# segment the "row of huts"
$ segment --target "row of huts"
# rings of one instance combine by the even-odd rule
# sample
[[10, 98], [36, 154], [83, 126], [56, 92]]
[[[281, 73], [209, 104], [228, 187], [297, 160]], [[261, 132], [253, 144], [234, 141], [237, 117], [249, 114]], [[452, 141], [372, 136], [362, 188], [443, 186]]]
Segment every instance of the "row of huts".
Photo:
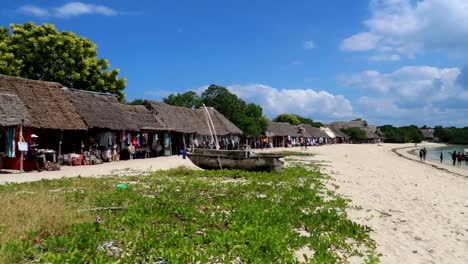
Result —
[[[124, 150], [133, 149], [135, 156], [164, 156], [177, 154], [179, 149], [191, 145], [204, 147], [213, 144], [208, 121], [217, 133], [220, 148], [238, 148], [242, 131], [229, 121], [214, 108], [195, 109], [173, 106], [158, 102], [148, 100], [142, 105], [129, 105], [121, 104], [114, 95], [70, 89], [58, 83], [39, 81], [16, 77], [0, 75], [0, 153], [3, 157], [3, 168], [16, 169], [20, 167], [20, 155], [17, 142], [29, 142], [32, 135], [36, 135], [40, 149], [56, 153], [58, 157], [70, 153], [81, 153], [98, 150], [110, 159]], [[25, 160], [25, 170], [35, 165]]]
[[369, 126], [365, 121], [357, 120], [358, 121], [340, 122], [334, 122], [326, 126], [318, 128], [307, 124], [303, 124], [296, 126], [287, 123], [270, 121], [266, 133], [270, 146], [275, 147], [299, 146], [302, 140], [304, 144], [311, 145], [335, 144], [340, 143], [354, 143], [350, 137], [342, 131], [342, 129], [355, 127], [364, 130], [366, 134], [366, 139], [362, 142], [358, 143], [379, 143], [383, 141], [383, 136], [376, 126]]
[[[143, 105], [127, 105], [120, 103], [114, 95], [86, 91], [67, 88], [58, 83], [33, 80], [10, 76], [0, 75], [0, 156], [3, 156], [3, 168], [19, 169], [20, 159], [17, 142], [29, 142], [33, 134], [38, 136], [39, 148], [56, 153], [58, 157], [73, 153], [92, 153], [97, 150], [112, 161], [118, 153], [120, 159], [127, 159], [130, 155], [149, 157], [166, 156], [178, 154], [180, 148], [195, 147], [212, 147], [216, 144], [223, 149], [236, 149], [249, 146], [256, 147], [266, 143], [272, 147], [281, 147], [296, 146], [303, 142], [308, 145], [319, 145], [333, 143], [350, 143], [350, 137], [341, 132], [341, 128], [352, 127], [361, 127], [366, 131], [369, 143], [380, 141], [380, 137], [375, 132], [375, 128], [361, 122], [335, 122], [326, 127], [317, 128], [306, 124], [295, 126], [286, 123], [270, 122], [261, 144], [255, 144], [255, 140], [250, 139], [241, 143], [242, 131], [214, 108], [194, 109], [168, 105], [160, 102], [145, 100]], [[218, 142], [213, 142], [211, 134], [216, 133]], [[33, 167], [26, 160], [24, 168]]]

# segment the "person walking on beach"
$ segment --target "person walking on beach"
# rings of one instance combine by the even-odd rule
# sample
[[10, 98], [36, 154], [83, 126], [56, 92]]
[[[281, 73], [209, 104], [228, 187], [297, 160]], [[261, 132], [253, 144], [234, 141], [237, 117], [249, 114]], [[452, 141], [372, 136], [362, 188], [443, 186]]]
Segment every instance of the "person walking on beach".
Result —
[[452, 157], [453, 165], [456, 165], [456, 161], [457, 157], [456, 151], [453, 151], [452, 155], [451, 153]]
[[425, 162], [426, 158], [427, 151], [425, 147], [423, 149], [423, 159]]
[[420, 149], [419, 153], [420, 159], [420, 161], [423, 161], [423, 157], [424, 153], [423, 155], [423, 149]]
[[443, 163], [443, 152], [441, 152], [440, 155], [440, 162]]
[[462, 156], [461, 152], [458, 152], [456, 156], [458, 161], [458, 165], [461, 166]]

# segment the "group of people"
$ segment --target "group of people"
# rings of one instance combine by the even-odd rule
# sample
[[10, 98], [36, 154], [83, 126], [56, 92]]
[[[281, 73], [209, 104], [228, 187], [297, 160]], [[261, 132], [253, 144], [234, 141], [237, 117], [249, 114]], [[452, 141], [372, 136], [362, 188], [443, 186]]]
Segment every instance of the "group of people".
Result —
[[425, 161], [426, 159], [427, 152], [426, 148], [423, 148], [419, 151], [420, 161]]
[[[456, 165], [457, 160], [458, 162], [458, 166], [461, 166], [462, 161], [464, 158], [467, 165], [468, 163], [468, 157], [467, 157], [460, 152], [453, 151], [452, 153], [448, 152], [450, 153], [452, 157], [453, 165]], [[442, 163], [442, 158], [441, 161]], [[441, 154], [442, 156], [442, 153]]]
[[[468, 155], [465, 155], [460, 152], [460, 150], [457, 154], [457, 151], [452, 151], [454, 152], [448, 152], [450, 155], [452, 159], [453, 163], [453, 165], [456, 165], [458, 161], [458, 165], [461, 166], [462, 161], [465, 160], [467, 165], [468, 165]], [[422, 148], [419, 152], [420, 161], [425, 161], [426, 159], [427, 152], [426, 148]], [[444, 156], [443, 152], [441, 152], [439, 158], [440, 158], [440, 162], [443, 163]]]

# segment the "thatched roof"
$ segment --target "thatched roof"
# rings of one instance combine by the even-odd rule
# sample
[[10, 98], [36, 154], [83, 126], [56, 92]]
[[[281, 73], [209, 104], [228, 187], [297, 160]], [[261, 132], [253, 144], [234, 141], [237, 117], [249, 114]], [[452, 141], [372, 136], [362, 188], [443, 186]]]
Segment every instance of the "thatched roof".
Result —
[[376, 126], [366, 126], [364, 130], [366, 131], [366, 135], [368, 139], [374, 139], [381, 138], [381, 136], [377, 132], [378, 130]]
[[421, 134], [422, 134], [425, 139], [434, 139], [434, 129], [420, 129]]
[[321, 127], [320, 129], [328, 135], [328, 138], [336, 138], [336, 136], [332, 130], [328, 127]]
[[314, 127], [309, 124], [301, 124], [302, 127], [309, 133], [310, 137], [317, 138], [329, 138], [329, 136], [323, 131], [320, 128]]
[[[206, 112], [204, 109], [194, 109], [178, 106], [174, 106], [159, 102], [147, 100], [145, 103], [159, 124], [166, 129], [184, 133], [195, 133], [201, 135], [210, 135]], [[242, 131], [215, 109], [210, 107], [208, 108], [217, 135], [241, 135]]]
[[148, 110], [145, 106], [141, 105], [122, 105], [126, 111], [127, 111], [130, 118], [137, 123], [138, 129], [144, 131], [154, 131], [165, 130], [163, 126], [157, 122], [157, 121], [152, 114], [150, 110]]
[[114, 130], [119, 130], [138, 131], [138, 126], [135, 120], [131, 120], [130, 116], [121, 103], [118, 101], [116, 96], [109, 94], [105, 94], [79, 90], [65, 88], [65, 91], [69, 99], [76, 108], [82, 118], [89, 128], [94, 128]]
[[302, 134], [298, 133], [300, 132], [300, 128], [298, 127], [285, 122], [278, 122], [268, 121], [267, 136], [271, 137], [280, 136], [280, 137], [284, 136], [299, 137], [303, 136], [305, 137], [309, 137], [310, 135], [305, 131], [304, 130]]
[[377, 127], [368, 125], [366, 124], [368, 123], [363, 120], [354, 120], [356, 121], [338, 122], [334, 122], [330, 124], [330, 128], [334, 131], [335, 134], [342, 134], [347, 135], [341, 131], [342, 129], [353, 128], [353, 127], [362, 129], [366, 132], [366, 136], [368, 139], [372, 139], [381, 138], [376, 132], [377, 131]]
[[0, 75], [0, 93], [14, 94], [18, 96], [26, 108], [30, 117], [29, 122], [25, 122], [25, 126], [36, 128], [68, 130], [86, 130], [87, 128], [77, 111], [67, 98], [66, 93], [60, 88], [64, 87], [59, 83], [39, 81], [16, 77]]
[[13, 94], [4, 94], [0, 93], [0, 126], [4, 127], [21, 125], [23, 121], [25, 125], [26, 124], [30, 123], [30, 117], [28, 112], [24, 104], [18, 96]]

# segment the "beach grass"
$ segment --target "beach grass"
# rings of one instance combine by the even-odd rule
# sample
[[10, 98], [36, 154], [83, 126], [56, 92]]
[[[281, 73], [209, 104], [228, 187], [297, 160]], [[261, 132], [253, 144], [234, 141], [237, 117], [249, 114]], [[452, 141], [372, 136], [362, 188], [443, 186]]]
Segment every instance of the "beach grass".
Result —
[[300, 261], [314, 263], [342, 263], [358, 257], [362, 263], [377, 263], [379, 259], [375, 249], [375, 243], [369, 236], [370, 229], [349, 220], [346, 213], [350, 203], [325, 186], [327, 177], [312, 167], [294, 166], [285, 169], [283, 173], [246, 172], [233, 170], [197, 171], [182, 168], [156, 172], [146, 176], [87, 178], [70, 178], [0, 186], [0, 200], [3, 206], [0, 216], [0, 263], [38, 262], [43, 263], [267, 263], [296, 263]]

